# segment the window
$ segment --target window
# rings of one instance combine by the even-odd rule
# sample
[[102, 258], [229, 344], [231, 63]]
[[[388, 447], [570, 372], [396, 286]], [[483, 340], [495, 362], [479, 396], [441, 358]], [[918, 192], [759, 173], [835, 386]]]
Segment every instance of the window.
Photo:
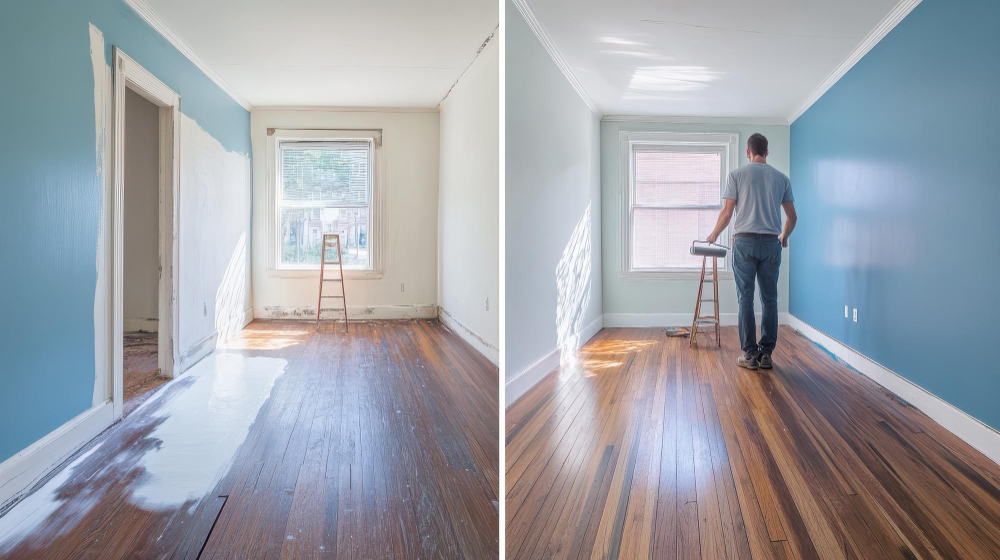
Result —
[[339, 234], [343, 253], [342, 258], [345, 271], [370, 276], [379, 270], [377, 234], [379, 225], [376, 156], [381, 136], [378, 131], [269, 131], [269, 163], [273, 179], [271, 191], [273, 229], [269, 241], [271, 268], [276, 270], [305, 271], [319, 269], [321, 258], [323, 234]]
[[[701, 269], [702, 258], [690, 255], [689, 250], [693, 241], [705, 239], [715, 226], [722, 204], [722, 192], [729, 173], [735, 167], [737, 135], [721, 134], [623, 133], [622, 143], [624, 178], [624, 224], [623, 271], [634, 273], [682, 272]], [[717, 242], [728, 245], [728, 231]], [[725, 259], [719, 262], [720, 269], [727, 270]]]

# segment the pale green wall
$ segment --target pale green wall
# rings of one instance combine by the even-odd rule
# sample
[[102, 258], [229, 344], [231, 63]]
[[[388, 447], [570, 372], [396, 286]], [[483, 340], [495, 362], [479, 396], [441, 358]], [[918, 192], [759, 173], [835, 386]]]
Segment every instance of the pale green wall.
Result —
[[[650, 280], [623, 278], [620, 274], [621, 234], [621, 174], [619, 140], [619, 131], [664, 132], [738, 133], [740, 138], [740, 166], [748, 163], [745, 153], [746, 139], [756, 131], [768, 137], [770, 154], [768, 162], [787, 175], [789, 168], [789, 127], [715, 124], [676, 124], [649, 122], [626, 122], [604, 121], [601, 125], [601, 161], [603, 304], [606, 325], [610, 314], [657, 314], [692, 313], [698, 284], [696, 275], [690, 279]], [[737, 313], [736, 290], [731, 275], [724, 277], [720, 285], [720, 312], [725, 313]], [[779, 313], [788, 311], [788, 250], [783, 253], [779, 284]], [[794, 233], [790, 242], [794, 243]]]

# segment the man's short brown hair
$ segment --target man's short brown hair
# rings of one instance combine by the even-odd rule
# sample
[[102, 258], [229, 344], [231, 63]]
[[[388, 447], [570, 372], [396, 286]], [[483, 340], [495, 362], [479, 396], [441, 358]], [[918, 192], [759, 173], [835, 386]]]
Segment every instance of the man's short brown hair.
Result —
[[747, 144], [751, 154], [766, 157], [768, 150], [768, 141], [766, 137], [759, 133], [755, 133], [749, 137]]

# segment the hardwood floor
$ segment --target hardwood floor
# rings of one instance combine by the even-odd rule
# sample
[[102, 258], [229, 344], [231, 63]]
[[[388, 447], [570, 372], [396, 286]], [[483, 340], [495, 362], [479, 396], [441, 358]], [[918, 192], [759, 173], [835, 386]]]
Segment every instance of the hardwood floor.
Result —
[[220, 351], [205, 359], [103, 435], [0, 519], [0, 557], [64, 559], [75, 558], [328, 558], [333, 559], [498, 558], [498, 374], [496, 368], [458, 337], [434, 321], [355, 323], [347, 337], [341, 324], [326, 324], [316, 333], [310, 323], [256, 321]]
[[842, 364], [793, 330], [782, 326], [773, 371], [751, 372], [737, 368], [738, 333], [732, 326], [724, 329], [722, 350], [703, 336], [697, 348], [689, 351], [687, 338], [666, 338], [662, 329], [603, 329], [579, 354], [579, 363], [554, 372], [506, 412], [506, 558], [640, 558], [871, 559], [892, 558], [987, 559], [1000, 557], [1000, 468], [917, 411]]

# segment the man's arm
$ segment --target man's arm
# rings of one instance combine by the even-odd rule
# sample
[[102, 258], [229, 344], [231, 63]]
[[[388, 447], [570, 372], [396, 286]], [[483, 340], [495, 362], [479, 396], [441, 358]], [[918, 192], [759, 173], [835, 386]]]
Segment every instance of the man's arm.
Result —
[[795, 227], [797, 220], [797, 216], [793, 201], [782, 202], [782, 207], [786, 216], [786, 220], [781, 234], [779, 237], [782, 247], [788, 247], [788, 239], [790, 235]]
[[723, 208], [720, 212], [718, 220], [714, 230], [709, 235], [706, 240], [713, 244], [729, 224], [734, 213], [737, 201], [734, 199], [724, 199], [724, 203]]

